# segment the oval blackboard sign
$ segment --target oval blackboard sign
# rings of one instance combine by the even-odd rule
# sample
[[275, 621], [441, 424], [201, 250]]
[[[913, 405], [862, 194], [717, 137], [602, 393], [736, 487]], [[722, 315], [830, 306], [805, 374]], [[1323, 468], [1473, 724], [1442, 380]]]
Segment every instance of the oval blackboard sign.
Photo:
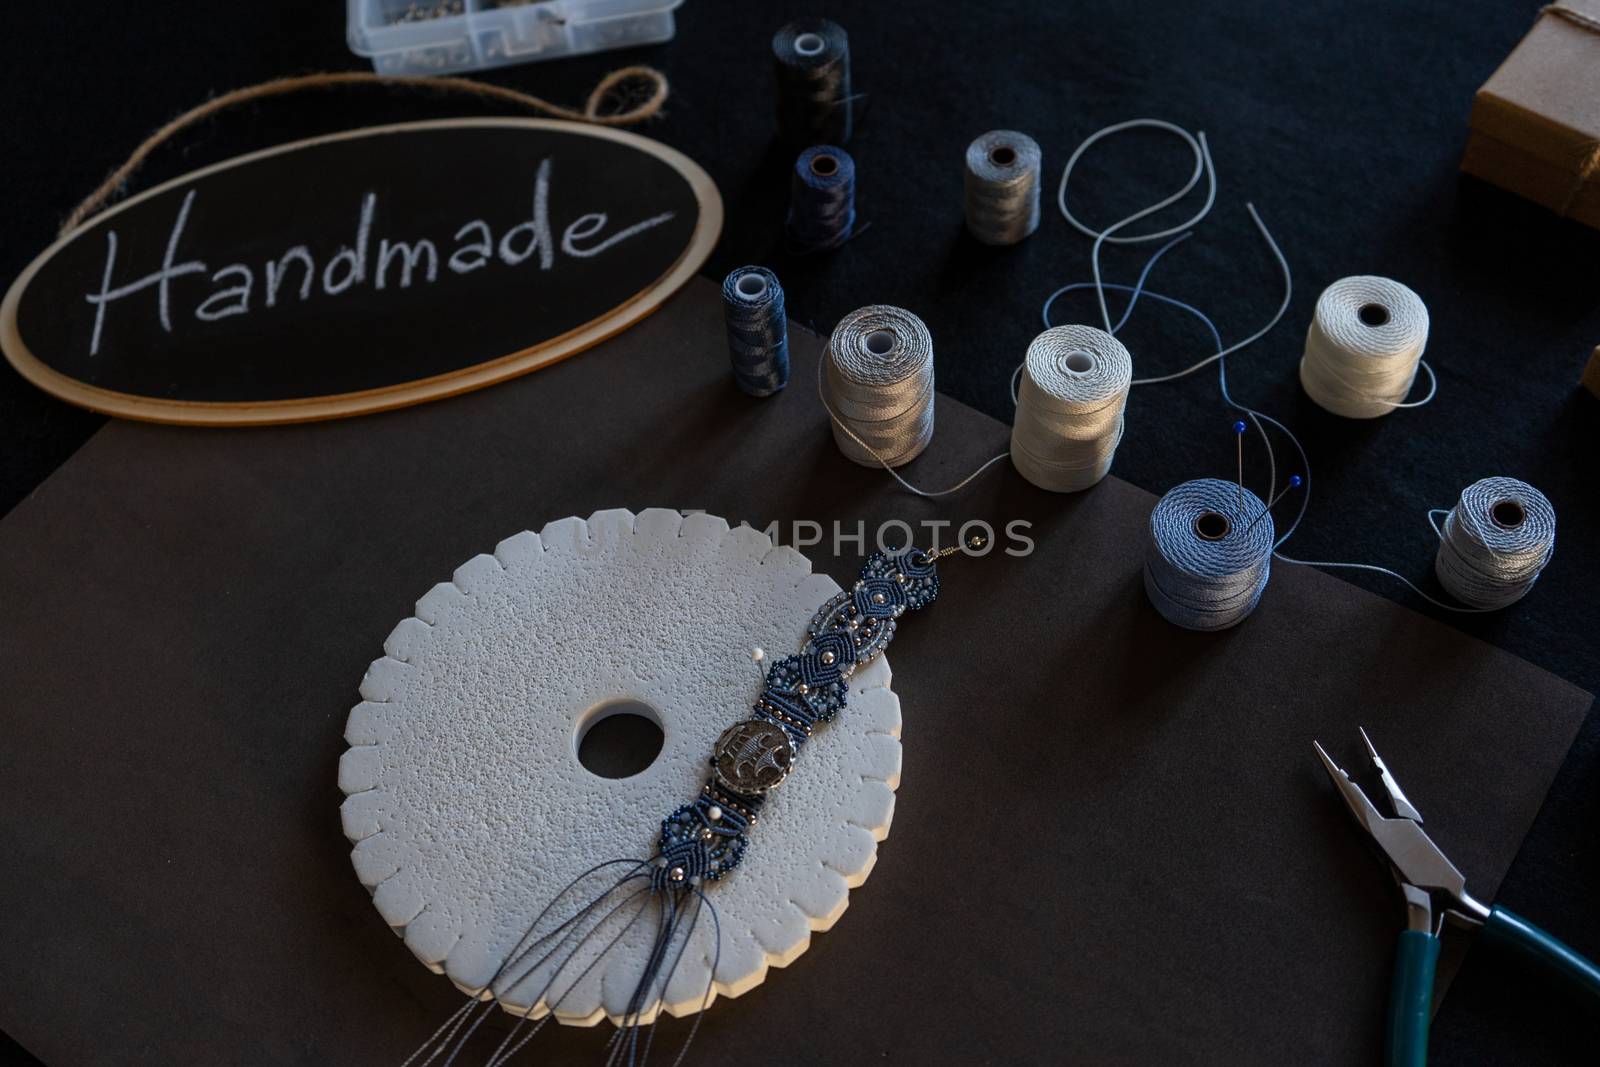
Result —
[[627, 132], [552, 120], [468, 118], [361, 129], [277, 147], [199, 170], [129, 199], [70, 233], [35, 260], [13, 284], [0, 311], [0, 347], [23, 375], [55, 396], [108, 414], [170, 422], [236, 424], [301, 421], [392, 408], [481, 387], [559, 360], [615, 333], [651, 312], [702, 265], [721, 230], [722, 204], [713, 183], [698, 165], [672, 148]]

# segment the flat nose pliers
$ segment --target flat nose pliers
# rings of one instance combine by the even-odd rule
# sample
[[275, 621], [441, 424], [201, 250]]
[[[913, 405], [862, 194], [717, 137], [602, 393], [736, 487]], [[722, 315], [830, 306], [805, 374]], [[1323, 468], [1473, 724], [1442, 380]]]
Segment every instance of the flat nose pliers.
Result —
[[1553, 937], [1500, 906], [1486, 906], [1465, 892], [1465, 878], [1422, 829], [1422, 816], [1409, 801], [1362, 728], [1361, 736], [1394, 815], [1386, 817], [1317, 741], [1316, 751], [1345, 804], [1385, 859], [1404, 896], [1408, 922], [1400, 936], [1389, 1003], [1386, 1042], [1386, 1063], [1393, 1067], [1422, 1067], [1426, 1062], [1432, 993], [1444, 919], [1478, 930], [1480, 938], [1512, 948], [1555, 975], [1600, 999], [1600, 969]]

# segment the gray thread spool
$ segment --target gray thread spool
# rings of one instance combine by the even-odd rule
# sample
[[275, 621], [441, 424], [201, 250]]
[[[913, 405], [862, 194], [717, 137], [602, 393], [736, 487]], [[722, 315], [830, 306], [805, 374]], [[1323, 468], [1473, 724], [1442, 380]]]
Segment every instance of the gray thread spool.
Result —
[[824, 400], [831, 413], [833, 434], [842, 453], [857, 464], [897, 467], [919, 456], [931, 440], [934, 423], [934, 372], [931, 336], [922, 320], [909, 311], [886, 305], [870, 305], [849, 313], [833, 330], [824, 358]]
[[1463, 488], [1457, 505], [1444, 513], [1443, 524], [1434, 526], [1441, 538], [1434, 569], [1442, 586], [1455, 598], [1474, 608], [1492, 610], [1505, 607], [1521, 599], [1532, 588], [1554, 552], [1556, 515], [1548, 499], [1531, 485], [1510, 477], [1490, 477]]
[[1040, 216], [1039, 200], [1042, 153], [1037, 143], [1026, 134], [1009, 130], [996, 130], [980, 135], [967, 147], [964, 172], [964, 206], [967, 227], [976, 239], [989, 245], [1008, 245], [1020, 242], [1037, 228]]
[[1053, 492], [1076, 492], [1102, 481], [1109, 470], [1124, 429], [1124, 413], [1132, 375], [1132, 357], [1122, 343], [1106, 332], [1085, 325], [1064, 325], [1045, 330], [1031, 342], [1021, 372], [1011, 440], [1012, 465], [1032, 484]]
[[1169, 621], [1186, 629], [1211, 631], [1229, 628], [1246, 618], [1258, 603], [1269, 577], [1275, 530], [1273, 520], [1259, 496], [1233, 482], [1207, 478], [1181, 482], [1160, 499], [1151, 513], [1143, 582], [1153, 606]]

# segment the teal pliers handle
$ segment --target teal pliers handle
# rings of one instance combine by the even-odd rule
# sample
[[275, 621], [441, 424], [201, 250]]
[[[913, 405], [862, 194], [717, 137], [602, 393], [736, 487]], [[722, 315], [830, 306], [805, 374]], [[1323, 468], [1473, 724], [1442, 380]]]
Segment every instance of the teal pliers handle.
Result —
[[1440, 946], [1439, 937], [1427, 932], [1404, 929], [1399, 936], [1388, 1013], [1386, 1064], [1390, 1067], [1422, 1067], [1426, 1064], [1432, 995]]
[[1600, 968], [1549, 934], [1504, 908], [1493, 906], [1479, 936], [1487, 942], [1505, 946], [1538, 965], [1545, 971], [1600, 999]]
[[[1389, 1006], [1386, 1063], [1390, 1067], [1425, 1067], [1432, 995], [1440, 942], [1432, 933], [1408, 930], [1400, 934]], [[1600, 968], [1539, 928], [1504, 908], [1493, 906], [1479, 935], [1488, 943], [1504, 946], [1596, 998], [1600, 998]]]

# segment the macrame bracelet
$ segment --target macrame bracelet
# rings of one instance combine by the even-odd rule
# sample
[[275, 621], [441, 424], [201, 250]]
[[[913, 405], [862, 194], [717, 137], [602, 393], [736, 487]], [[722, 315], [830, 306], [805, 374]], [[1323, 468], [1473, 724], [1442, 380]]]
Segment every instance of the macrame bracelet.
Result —
[[748, 844], [747, 831], [754, 825], [766, 795], [787, 777], [800, 750], [818, 726], [832, 720], [846, 705], [850, 675], [882, 653], [893, 637], [901, 614], [930, 605], [938, 596], [937, 558], [955, 549], [932, 553], [914, 548], [869, 556], [854, 586], [831, 597], [811, 618], [800, 653], [774, 662], [750, 718], [732, 725], [718, 737], [710, 762], [712, 773], [694, 802], [680, 807], [664, 818], [650, 883], [657, 892], [718, 880], [739, 865]]

